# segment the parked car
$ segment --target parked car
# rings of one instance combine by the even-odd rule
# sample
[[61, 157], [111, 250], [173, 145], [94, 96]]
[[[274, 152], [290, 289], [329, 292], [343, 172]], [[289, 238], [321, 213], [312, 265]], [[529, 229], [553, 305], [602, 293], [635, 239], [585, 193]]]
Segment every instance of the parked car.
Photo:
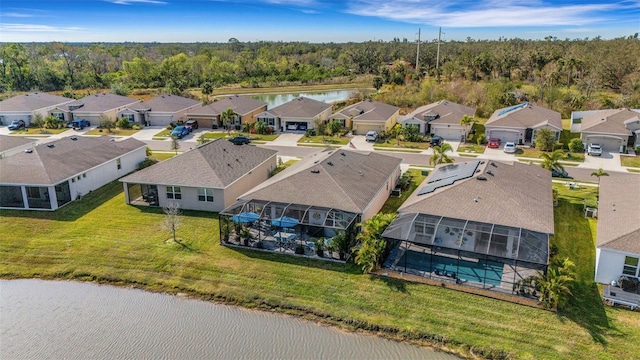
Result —
[[72, 128], [77, 129], [83, 129], [90, 126], [90, 122], [88, 120], [82, 119], [74, 119], [71, 123]]
[[184, 126], [188, 129], [189, 129], [190, 132], [194, 130], [194, 129], [198, 129], [199, 126], [197, 120], [188, 120], [185, 124]]
[[506, 142], [503, 151], [506, 153], [515, 153], [517, 149], [516, 144], [513, 142]]
[[501, 140], [498, 138], [491, 138], [488, 140], [487, 147], [490, 148], [499, 148], [500, 146]]
[[189, 134], [189, 129], [188, 129], [184, 126], [176, 126], [171, 133], [172, 138], [174, 136], [180, 139], [184, 136]]
[[365, 136], [366, 141], [372, 141], [374, 142], [378, 140], [379, 136], [379, 134], [375, 131], [368, 131]]
[[20, 129], [25, 128], [25, 122], [22, 120], [14, 120], [8, 125], [8, 129], [11, 130], [16, 130]]
[[552, 168], [551, 173], [552, 173], [552, 177], [562, 178], [569, 179], [573, 179], [573, 177], [569, 176], [569, 175], [566, 170], [562, 169], [560, 169]]
[[230, 139], [229, 141], [236, 145], [240, 145], [249, 144], [251, 140], [250, 139], [249, 137], [243, 136], [237, 136], [235, 137]]
[[588, 155], [595, 156], [601, 156], [602, 154], [602, 149], [600, 145], [598, 144], [589, 144], [588, 147], [587, 151]]
[[436, 146], [440, 146], [442, 144], [443, 140], [443, 138], [439, 136], [435, 136], [431, 139], [430, 143], [431, 147]]

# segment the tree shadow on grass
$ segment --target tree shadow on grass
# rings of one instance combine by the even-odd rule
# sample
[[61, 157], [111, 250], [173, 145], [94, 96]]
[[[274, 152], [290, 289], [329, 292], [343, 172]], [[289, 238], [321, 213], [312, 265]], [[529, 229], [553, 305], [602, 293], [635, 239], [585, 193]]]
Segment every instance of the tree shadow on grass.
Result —
[[406, 281], [387, 276], [371, 274], [370, 276], [370, 280], [375, 281], [383, 282], [386, 286], [394, 290], [402, 293], [409, 294], [409, 293], [406, 287]]

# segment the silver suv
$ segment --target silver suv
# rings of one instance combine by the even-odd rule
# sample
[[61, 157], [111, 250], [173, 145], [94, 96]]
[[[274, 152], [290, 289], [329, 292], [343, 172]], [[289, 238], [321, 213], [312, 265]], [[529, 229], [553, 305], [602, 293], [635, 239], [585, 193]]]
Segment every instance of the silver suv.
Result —
[[368, 141], [372, 141], [374, 142], [378, 140], [379, 136], [379, 134], [375, 131], [368, 131], [365, 136], [367, 142]]
[[595, 156], [601, 156], [602, 154], [602, 149], [600, 145], [598, 144], [589, 144], [588, 146], [587, 153], [588, 155]]

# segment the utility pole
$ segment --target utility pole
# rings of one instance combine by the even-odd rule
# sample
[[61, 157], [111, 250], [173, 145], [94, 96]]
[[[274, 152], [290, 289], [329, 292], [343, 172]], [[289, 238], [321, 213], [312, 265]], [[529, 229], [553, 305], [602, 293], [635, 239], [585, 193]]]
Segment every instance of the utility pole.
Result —
[[439, 69], [439, 62], [440, 50], [441, 36], [442, 32], [441, 31], [441, 26], [439, 29], [438, 43], [437, 46], [437, 50], [436, 69], [436, 74], [438, 84], [440, 82]]
[[420, 29], [421, 31], [420, 27], [418, 32], [417, 47], [416, 62], [415, 66], [418, 73], [419, 75], [419, 60], [420, 42]]

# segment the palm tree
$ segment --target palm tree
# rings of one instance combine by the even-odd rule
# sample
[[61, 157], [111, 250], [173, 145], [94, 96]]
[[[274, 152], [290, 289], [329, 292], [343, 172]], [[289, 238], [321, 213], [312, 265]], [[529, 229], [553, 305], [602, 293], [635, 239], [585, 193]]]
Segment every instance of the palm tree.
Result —
[[556, 150], [551, 153], [542, 153], [539, 157], [543, 159], [541, 166], [547, 170], [551, 171], [553, 169], [564, 171], [564, 166], [560, 163], [560, 159], [564, 158], [564, 152], [561, 150]]
[[608, 176], [610, 175], [601, 168], [599, 168], [596, 172], [592, 172], [591, 175], [592, 176], [596, 176], [598, 179], [598, 189], [599, 187], [600, 181], [600, 177], [603, 176]]
[[464, 142], [466, 143], [469, 133], [470, 130], [473, 125], [474, 121], [474, 118], [470, 116], [466, 115], [464, 115], [460, 121], [460, 125], [464, 126], [465, 131], [464, 138]]
[[235, 113], [232, 108], [228, 108], [220, 114], [220, 119], [222, 123], [225, 127], [227, 131], [228, 135], [230, 135], [230, 126], [234, 118], [235, 114]]
[[546, 308], [554, 308], [558, 306], [562, 306], [572, 294], [570, 288], [575, 276], [574, 272], [575, 264], [567, 258], [564, 259], [552, 261], [545, 275], [539, 271], [535, 278], [536, 288], [539, 292], [539, 299]]
[[430, 164], [434, 166], [439, 164], [448, 163], [452, 163], [453, 159], [449, 157], [446, 153], [448, 151], [453, 151], [453, 150], [450, 144], [445, 142], [438, 146], [434, 146], [433, 149], [434, 154], [432, 156], [429, 161]]
[[386, 241], [381, 236], [384, 231], [396, 215], [392, 213], [388, 214], [382, 214], [380, 213], [360, 224], [362, 229], [356, 238], [361, 244], [355, 250], [355, 263], [360, 266], [365, 273], [377, 270], [380, 266], [386, 245]]
[[390, 133], [396, 138], [398, 147], [400, 144], [400, 136], [401, 136], [403, 132], [403, 128], [401, 124], [397, 123], [391, 128]]

